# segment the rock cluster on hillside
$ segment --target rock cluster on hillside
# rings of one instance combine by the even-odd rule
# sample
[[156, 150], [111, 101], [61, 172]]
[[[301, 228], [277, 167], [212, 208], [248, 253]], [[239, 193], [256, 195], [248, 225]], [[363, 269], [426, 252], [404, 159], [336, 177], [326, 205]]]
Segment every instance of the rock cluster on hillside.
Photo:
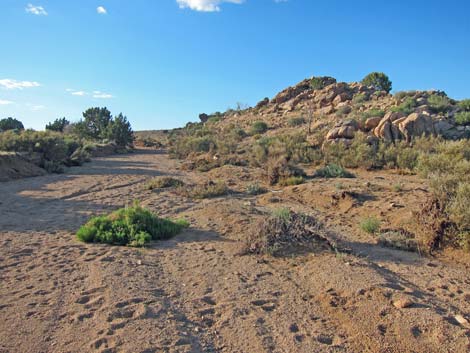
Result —
[[311, 119], [317, 122], [323, 120], [329, 122], [330, 128], [326, 135], [326, 143], [350, 143], [358, 130], [367, 133], [371, 139], [376, 138], [391, 142], [404, 140], [410, 142], [413, 138], [425, 135], [441, 136], [447, 139], [458, 139], [470, 136], [470, 126], [463, 126], [456, 123], [454, 115], [460, 111], [457, 102], [447, 97], [442, 91], [419, 91], [401, 92], [393, 95], [359, 83], [350, 83], [338, 82], [332, 77], [318, 77], [304, 80], [299, 83], [280, 92], [271, 100], [266, 98], [258, 103], [255, 108], [249, 109], [257, 115], [265, 117], [291, 115], [297, 113], [304, 115], [311, 115]]

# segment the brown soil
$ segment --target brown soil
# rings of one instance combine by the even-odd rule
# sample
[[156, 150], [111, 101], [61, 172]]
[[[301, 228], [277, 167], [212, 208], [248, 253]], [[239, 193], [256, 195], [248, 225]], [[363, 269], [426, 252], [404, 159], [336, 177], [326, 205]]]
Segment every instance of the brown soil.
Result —
[[[357, 223], [366, 216], [375, 215], [383, 220], [383, 228], [412, 228], [412, 213], [426, 197], [426, 184], [417, 177], [397, 175], [386, 172], [355, 172], [359, 178], [344, 180], [312, 180], [302, 185], [276, 189], [257, 197], [242, 193], [247, 185], [259, 179], [259, 171], [238, 167], [224, 167], [207, 173], [183, 172], [179, 164], [160, 151], [150, 150], [131, 154], [101, 158], [83, 167], [73, 168], [65, 175], [50, 175], [0, 183], [0, 352], [389, 352], [466, 352], [470, 350], [469, 327], [454, 320], [470, 319], [470, 282], [466, 258], [459, 252], [432, 258], [379, 246], [374, 236], [361, 233]], [[162, 216], [186, 217], [193, 227], [171, 240], [155, 243], [144, 249], [82, 244], [75, 240], [74, 233], [90, 215], [107, 211], [132, 203], [135, 199]], [[284, 206], [319, 217], [331, 234], [347, 252], [315, 251], [282, 257], [240, 255], [240, 250], [252, 227], [267, 210]], [[149, 191], [144, 188], [146, 180], [159, 175], [170, 175], [191, 183], [217, 178], [227, 180], [232, 193], [222, 198], [194, 201], [179, 195], [173, 190]], [[403, 186], [401, 191], [393, 191], [399, 181]]]

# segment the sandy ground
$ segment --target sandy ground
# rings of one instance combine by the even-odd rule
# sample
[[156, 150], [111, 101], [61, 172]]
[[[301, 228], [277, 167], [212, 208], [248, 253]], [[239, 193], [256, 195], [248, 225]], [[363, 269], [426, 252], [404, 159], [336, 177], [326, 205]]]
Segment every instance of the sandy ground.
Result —
[[[0, 183], [0, 352], [330, 352], [470, 352], [469, 328], [455, 321], [455, 315], [470, 315], [470, 282], [466, 262], [422, 257], [416, 254], [382, 248], [356, 230], [357, 218], [362, 214], [378, 214], [391, 223], [405, 220], [410, 208], [390, 206], [390, 202], [407, 203], [415, 207], [422, 191], [421, 182], [410, 178], [403, 192], [396, 195], [389, 191], [394, 176], [371, 176], [376, 190], [358, 204], [343, 203], [332, 208], [329, 197], [337, 181], [316, 181], [255, 197], [233, 192], [229, 197], [200, 201], [185, 199], [170, 191], [147, 191], [142, 187], [147, 179], [160, 175], [173, 175], [190, 182], [206, 177], [229, 176], [231, 187], [242, 189], [243, 183], [250, 179], [250, 172], [242, 168], [213, 171], [207, 174], [185, 172], [162, 151], [140, 151], [134, 154], [102, 158], [62, 175], [51, 175]], [[318, 213], [332, 230], [340, 243], [351, 249], [351, 253], [309, 253], [281, 258], [240, 256], [241, 244], [254, 221], [262, 212], [279, 204]], [[90, 215], [107, 211], [132, 203], [136, 199], [162, 216], [185, 217], [191, 221], [192, 227], [172, 240], [156, 243], [145, 249], [82, 244], [75, 240], [74, 233]], [[364, 189], [364, 180], [359, 178], [344, 182], [348, 188]], [[400, 299], [409, 299], [413, 304], [407, 308], [396, 308], [392, 303]]]

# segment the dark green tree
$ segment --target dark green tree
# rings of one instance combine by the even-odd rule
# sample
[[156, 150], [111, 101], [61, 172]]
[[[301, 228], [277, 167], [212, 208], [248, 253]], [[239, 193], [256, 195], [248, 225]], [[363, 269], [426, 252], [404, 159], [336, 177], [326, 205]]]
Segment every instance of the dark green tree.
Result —
[[53, 122], [48, 123], [45, 128], [46, 128], [46, 130], [61, 132], [63, 132], [65, 127], [71, 123], [64, 117], [63, 118], [57, 119]]
[[0, 120], [0, 131], [13, 130], [24, 130], [24, 126], [22, 122], [14, 118], [10, 117], [3, 119]]
[[114, 141], [118, 145], [123, 147], [132, 145], [134, 140], [133, 131], [129, 122], [125, 116], [121, 113], [112, 120], [107, 129], [107, 138]]
[[379, 72], [373, 72], [369, 74], [362, 80], [362, 82], [361, 83], [366, 86], [371, 86], [375, 88], [377, 90], [382, 90], [387, 92], [388, 93], [391, 91], [392, 87], [392, 83], [387, 75], [383, 73]]
[[84, 131], [87, 137], [94, 139], [101, 139], [106, 138], [106, 134], [109, 126], [112, 121], [111, 113], [106, 107], [102, 108], [97, 107], [93, 107], [86, 110], [83, 114], [83, 120], [78, 123], [84, 123]]

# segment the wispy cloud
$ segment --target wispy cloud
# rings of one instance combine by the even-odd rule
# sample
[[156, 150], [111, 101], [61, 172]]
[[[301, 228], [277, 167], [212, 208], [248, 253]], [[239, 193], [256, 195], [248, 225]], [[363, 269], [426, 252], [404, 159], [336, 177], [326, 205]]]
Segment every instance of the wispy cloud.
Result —
[[113, 95], [108, 93], [106, 93], [99, 91], [94, 91], [93, 94], [93, 98], [102, 99], [108, 99], [113, 98]]
[[227, 3], [240, 4], [244, 2], [244, 0], [176, 0], [180, 8], [188, 8], [192, 10], [206, 12], [216, 12], [220, 11], [220, 5], [223, 3]]
[[42, 105], [32, 105], [30, 109], [32, 110], [30, 111], [38, 111], [46, 109], [46, 106]]
[[87, 93], [83, 91], [75, 91], [71, 92], [72, 95], [77, 96], [83, 96], [87, 95]]
[[17, 89], [21, 89], [19, 90], [26, 88], [38, 87], [41, 85], [37, 82], [31, 81], [19, 81], [11, 79], [1, 79], [0, 82], [0, 87], [2, 87], [6, 89], [12, 89], [10, 90]]
[[101, 6], [98, 6], [96, 10], [98, 14], [103, 14], [101, 15], [107, 14], [107, 11], [105, 7]]
[[0, 105], [9, 105], [14, 103], [12, 101], [0, 99]]
[[36, 6], [30, 3], [29, 3], [25, 9], [26, 12], [34, 15], [43, 16], [47, 16], [48, 14], [44, 7], [40, 6]]
[[96, 99], [108, 99], [113, 98], [115, 97], [111, 94], [96, 90], [91, 92], [92, 93], [85, 91], [68, 88], [66, 91], [67, 92], [74, 96], [78, 96], [80, 97], [87, 96], [91, 96]]

